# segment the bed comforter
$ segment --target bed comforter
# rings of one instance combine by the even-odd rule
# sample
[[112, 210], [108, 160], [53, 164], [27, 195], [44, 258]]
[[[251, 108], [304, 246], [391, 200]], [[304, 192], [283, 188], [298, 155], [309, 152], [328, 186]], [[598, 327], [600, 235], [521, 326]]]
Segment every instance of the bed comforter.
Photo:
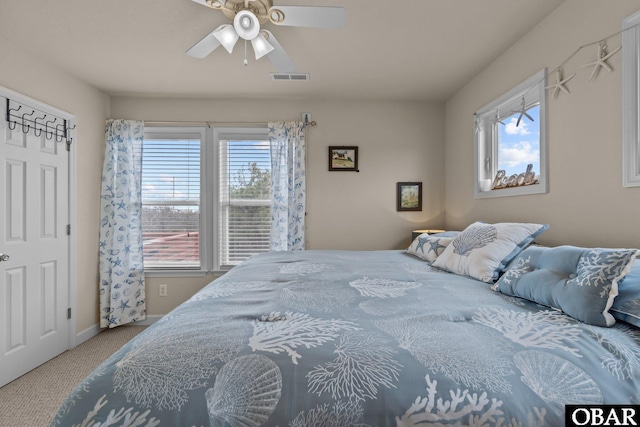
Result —
[[426, 262], [399, 251], [305, 251], [261, 254], [237, 266], [150, 327], [104, 362], [67, 397], [51, 424], [57, 426], [383, 426], [444, 425], [521, 426], [564, 425], [564, 404], [577, 403], [640, 404], [640, 330], [620, 322], [611, 328], [589, 326], [552, 309], [492, 291], [486, 283], [433, 269]]

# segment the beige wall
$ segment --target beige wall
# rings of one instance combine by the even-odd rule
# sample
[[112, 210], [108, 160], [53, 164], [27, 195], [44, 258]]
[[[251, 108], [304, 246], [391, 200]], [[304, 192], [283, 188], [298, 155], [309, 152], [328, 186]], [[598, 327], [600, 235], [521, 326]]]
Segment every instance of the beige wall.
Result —
[[[411, 230], [417, 227], [442, 227], [444, 223], [444, 163], [444, 105], [432, 103], [368, 101], [243, 100], [162, 99], [114, 97], [110, 108], [113, 118], [126, 118], [161, 121], [199, 120], [221, 122], [266, 122], [270, 120], [298, 120], [301, 112], [311, 112], [317, 126], [307, 130], [307, 186], [308, 190], [307, 249], [333, 249], [366, 250], [406, 248], [409, 243]], [[208, 282], [212, 278], [154, 278], [148, 279], [148, 314], [163, 314]], [[359, 149], [359, 172], [328, 172], [328, 145], [357, 145]], [[398, 181], [423, 181], [423, 212], [396, 212], [396, 185]], [[157, 287], [161, 283], [168, 284], [168, 298], [159, 298]]]
[[104, 151], [104, 122], [109, 113], [109, 97], [66, 73], [35, 58], [0, 36], [0, 85], [75, 115], [77, 122], [76, 135], [73, 145], [75, 152], [77, 179], [75, 183], [77, 206], [76, 212], [77, 226], [71, 234], [76, 243], [77, 253], [76, 259], [71, 261], [75, 271], [77, 284], [76, 327], [77, 332], [93, 327], [97, 323], [98, 303], [98, 236], [101, 174]]
[[[570, 95], [562, 94], [554, 100], [548, 90], [549, 194], [473, 200], [473, 112], [480, 108], [543, 68], [555, 69], [579, 47], [620, 31], [622, 20], [640, 8], [638, 0], [566, 0], [561, 6], [469, 83], [446, 103], [445, 117], [446, 149], [446, 226], [451, 229], [459, 229], [477, 220], [494, 221], [526, 221], [549, 223], [551, 228], [538, 239], [544, 244], [555, 245], [568, 244], [588, 246], [640, 246], [640, 187], [622, 188], [621, 53], [614, 55], [609, 62], [615, 70], [610, 73], [603, 69], [595, 80], [587, 81], [592, 71], [580, 66], [596, 59], [597, 45], [583, 49], [564, 66], [565, 76], [578, 73], [569, 83]], [[607, 41], [611, 50], [621, 45], [621, 38], [618, 34]], [[549, 75], [550, 81], [555, 81], [555, 75]]]
[[[99, 196], [104, 142], [103, 132], [105, 118], [131, 118], [147, 120], [206, 120], [220, 122], [284, 120], [298, 119], [301, 112], [311, 112], [319, 125], [308, 130], [308, 249], [393, 249], [407, 247], [411, 229], [418, 227], [444, 227], [457, 230], [476, 220], [548, 222], [552, 227], [539, 239], [546, 244], [572, 244], [590, 246], [640, 246], [640, 188], [621, 187], [621, 54], [617, 54], [610, 60], [614, 73], [602, 72], [595, 81], [587, 82], [590, 71], [579, 66], [595, 59], [596, 48], [583, 50], [565, 65], [565, 74], [578, 73], [569, 86], [572, 94], [549, 100], [548, 112], [549, 194], [481, 200], [473, 200], [472, 113], [544, 67], [554, 69], [578, 47], [619, 31], [622, 19], [639, 9], [638, 0], [567, 0], [558, 9], [451, 98], [444, 106], [437, 103], [366, 101], [156, 99], [116, 97], [112, 98], [17, 48], [0, 37], [0, 85], [74, 114], [78, 122], [75, 145], [76, 165], [77, 231], [72, 235], [77, 244], [76, 270], [77, 284], [77, 332], [93, 327], [98, 321], [97, 295], [98, 271]], [[166, 313], [211, 280], [212, 276], [197, 278], [149, 278], [148, 283], [148, 312], [153, 315]], [[359, 145], [361, 173], [327, 172], [328, 145]], [[423, 181], [423, 212], [395, 212], [395, 183], [399, 181]], [[157, 298], [157, 284], [169, 284], [169, 298]], [[620, 46], [619, 35], [609, 40], [610, 48]]]

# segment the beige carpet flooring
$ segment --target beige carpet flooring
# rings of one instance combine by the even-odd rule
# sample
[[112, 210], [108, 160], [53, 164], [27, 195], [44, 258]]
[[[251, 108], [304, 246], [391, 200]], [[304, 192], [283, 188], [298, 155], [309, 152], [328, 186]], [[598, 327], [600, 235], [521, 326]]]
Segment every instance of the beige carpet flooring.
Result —
[[102, 362], [145, 328], [144, 326], [121, 326], [101, 333], [71, 350], [65, 352], [10, 383], [0, 388], [0, 427], [42, 427], [49, 426], [56, 411], [64, 399], [80, 381]]

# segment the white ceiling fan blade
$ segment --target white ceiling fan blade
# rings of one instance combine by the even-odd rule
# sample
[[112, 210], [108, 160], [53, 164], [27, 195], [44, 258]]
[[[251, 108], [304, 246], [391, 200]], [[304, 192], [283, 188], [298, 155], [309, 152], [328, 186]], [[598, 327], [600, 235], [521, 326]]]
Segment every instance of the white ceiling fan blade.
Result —
[[207, 4], [206, 0], [192, 0], [193, 2], [209, 7], [208, 2]]
[[269, 17], [271, 22], [277, 25], [309, 27], [335, 29], [343, 28], [346, 23], [346, 10], [341, 7], [303, 6], [274, 6], [269, 11]]
[[285, 51], [278, 41], [269, 30], [263, 30], [268, 36], [267, 41], [275, 48], [265, 56], [269, 57], [268, 58], [274, 65], [279, 72], [288, 73], [297, 73], [299, 72], [295, 64]]
[[228, 24], [223, 24], [210, 33], [202, 39], [189, 49], [186, 52], [187, 55], [200, 59], [204, 58], [220, 46], [220, 42], [215, 37], [214, 33], [219, 30], [226, 26]]

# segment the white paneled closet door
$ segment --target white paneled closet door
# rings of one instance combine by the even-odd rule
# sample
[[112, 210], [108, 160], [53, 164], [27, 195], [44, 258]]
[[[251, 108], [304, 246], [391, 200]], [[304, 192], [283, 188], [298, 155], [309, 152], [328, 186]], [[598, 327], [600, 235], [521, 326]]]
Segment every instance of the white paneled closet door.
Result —
[[70, 345], [70, 323], [68, 316], [70, 286], [69, 281], [69, 237], [66, 230], [69, 219], [69, 154], [65, 141], [57, 142], [55, 137], [47, 139], [45, 131], [38, 134], [32, 129], [26, 134], [18, 124], [13, 131], [5, 119], [6, 99], [0, 96], [0, 255], [0, 300], [0, 387], [68, 349]]

